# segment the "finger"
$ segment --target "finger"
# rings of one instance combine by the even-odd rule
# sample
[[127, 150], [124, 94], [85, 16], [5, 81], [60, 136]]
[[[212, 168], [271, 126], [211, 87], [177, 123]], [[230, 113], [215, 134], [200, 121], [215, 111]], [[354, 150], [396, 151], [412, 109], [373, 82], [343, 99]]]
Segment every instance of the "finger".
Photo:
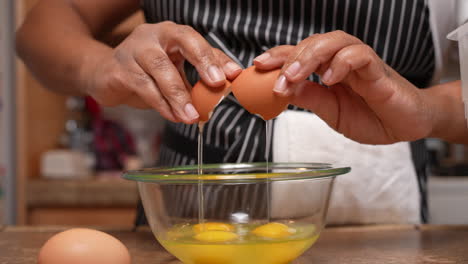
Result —
[[[174, 113], [185, 123], [191, 124], [198, 120], [199, 115], [191, 103], [190, 95], [186, 88], [185, 84], [181, 77], [177, 68], [161, 48], [149, 48], [143, 49], [137, 54], [135, 54], [135, 61], [143, 70], [150, 79], [154, 80], [155, 84], [153, 93], [160, 93], [167, 102]], [[151, 82], [147, 78], [143, 78], [148, 82]]]
[[271, 70], [279, 68], [284, 64], [288, 57], [290, 53], [294, 50], [295, 46], [289, 45], [283, 45], [272, 48], [268, 50], [264, 53], [258, 56], [254, 60], [254, 65], [258, 68], [262, 70]]
[[280, 75], [278, 79], [277, 79], [273, 88], [273, 92], [277, 95], [283, 97], [288, 97], [294, 94], [295, 90], [302, 86], [302, 82], [298, 83], [294, 83], [288, 82], [285, 76], [284, 75]]
[[[140, 108], [145, 107], [144, 104], [148, 105], [160, 112], [162, 116], [171, 121], [177, 121], [177, 120], [171, 111], [170, 107], [158, 91], [152, 79], [142, 71], [134, 61], [132, 61], [127, 64], [125, 69], [121, 67], [112, 71], [106, 75], [107, 81], [110, 85], [109, 90], [107, 95], [105, 95], [104, 101], [108, 101], [108, 99], [117, 98], [119, 104], [128, 104]], [[136, 102], [137, 100], [132, 98], [137, 95], [142, 102]]]
[[339, 108], [338, 100], [333, 91], [324, 86], [317, 83], [306, 80], [300, 83], [291, 101], [291, 104], [310, 110], [316, 114], [322, 119], [329, 125], [333, 128], [338, 128]]
[[[153, 107], [152, 107], [143, 101], [140, 96], [136, 95], [134, 95], [126, 100], [125, 104], [134, 108], [145, 110], [149, 109], [153, 109]], [[170, 111], [170, 108], [168, 113], [164, 113], [164, 111], [162, 111], [158, 110], [158, 111], [162, 117], [172, 122], [180, 122], [180, 119], [176, 118], [175, 114]]]
[[144, 102], [138, 95], [135, 94], [125, 100], [125, 104], [134, 108], [141, 109], [152, 109], [152, 107]]
[[176, 31], [173, 39], [174, 43], [169, 42], [169, 45], [177, 45], [182, 54], [197, 70], [201, 78], [209, 85], [215, 87], [219, 87], [225, 83], [226, 77], [222, 69], [222, 65], [220, 65], [211, 45], [197, 32], [189, 26], [181, 25], [177, 25], [174, 27], [168, 27], [165, 31]]
[[[154, 109], [151, 106], [143, 101], [140, 96], [139, 96], [135, 94], [129, 98], [125, 101], [125, 104], [134, 108], [145, 110], [150, 109]], [[180, 122], [180, 120], [176, 118], [176, 116], [169, 109], [169, 113], [160, 113], [163, 112], [158, 110], [158, 111], [164, 118], [172, 122]]]
[[185, 65], [184, 60], [180, 60], [180, 61], [175, 62], [175, 65], [185, 85], [186, 90], [190, 93], [192, 89], [192, 86], [190, 82], [188, 81], [187, 76], [185, 70]]
[[339, 51], [333, 58], [329, 67], [322, 76], [322, 81], [328, 85], [332, 85], [342, 81], [347, 77], [349, 73], [354, 71], [358, 74], [360, 79], [368, 81], [375, 81], [385, 76], [384, 64], [371, 47], [364, 44], [359, 44], [346, 47]]
[[152, 78], [143, 72], [139, 73], [131, 73], [130, 83], [134, 91], [142, 101], [158, 111], [163, 117], [170, 121], [175, 122], [180, 122], [180, 120], [173, 112], [170, 106], [158, 89]]
[[320, 65], [319, 68], [314, 72], [316, 73], [320, 76], [324, 76], [322, 75], [329, 69], [331, 62], [331, 61], [328, 62]]
[[323, 64], [329, 62], [336, 53], [347, 46], [363, 43], [360, 40], [342, 31], [335, 31], [324, 34], [316, 34], [300, 42], [291, 54], [282, 69], [282, 74], [291, 82], [298, 82], [304, 80], [318, 69]]
[[242, 72], [242, 68], [236, 63], [228, 56], [222, 51], [218, 49], [213, 49], [213, 51], [215, 55], [218, 59], [219, 65], [221, 65], [224, 72], [226, 76], [229, 80], [233, 80], [234, 79]]

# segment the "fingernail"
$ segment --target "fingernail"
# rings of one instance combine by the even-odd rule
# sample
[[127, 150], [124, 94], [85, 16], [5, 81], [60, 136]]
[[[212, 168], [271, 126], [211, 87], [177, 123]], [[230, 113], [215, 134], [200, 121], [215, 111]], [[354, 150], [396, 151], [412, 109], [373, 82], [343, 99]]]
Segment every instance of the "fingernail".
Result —
[[184, 111], [186, 115], [190, 120], [190, 121], [198, 118], [199, 116], [198, 112], [197, 111], [194, 106], [190, 103], [186, 104]]
[[268, 53], [262, 53], [264, 54], [258, 56], [253, 60], [255, 61], [263, 63], [266, 63], [271, 57], [272, 56]]
[[332, 74], [333, 73], [331, 68], [330, 68], [323, 74], [322, 79], [322, 81], [327, 82], [329, 82], [331, 78]]
[[299, 62], [297, 61], [292, 64], [286, 69], [285, 73], [289, 75], [289, 77], [293, 77], [299, 73], [301, 66]]
[[280, 75], [280, 76], [277, 80], [275, 84], [274, 91], [280, 93], [284, 93], [286, 91], [287, 85], [286, 77], [284, 75]]
[[227, 62], [229, 63], [225, 64], [223, 68], [225, 72], [234, 73], [240, 70], [242, 70], [242, 68], [240, 66], [233, 62]]
[[222, 72], [218, 66], [212, 65], [208, 67], [208, 73], [211, 80], [211, 81], [216, 82], [224, 81], [225, 80], [225, 76], [223, 72]]

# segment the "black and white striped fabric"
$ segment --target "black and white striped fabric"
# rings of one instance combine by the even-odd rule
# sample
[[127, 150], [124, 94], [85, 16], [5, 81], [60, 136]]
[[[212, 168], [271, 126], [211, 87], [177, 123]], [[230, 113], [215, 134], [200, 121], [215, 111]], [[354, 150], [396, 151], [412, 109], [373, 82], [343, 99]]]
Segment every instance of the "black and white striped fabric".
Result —
[[[230, 0], [142, 0], [142, 6], [148, 23], [156, 23], [168, 20], [192, 26], [214, 46], [222, 50], [243, 67], [250, 66], [254, 58], [270, 48], [287, 44], [293, 45], [313, 34], [341, 30], [357, 37], [372, 47], [384, 61], [417, 86], [423, 88], [427, 85], [434, 71], [434, 50], [429, 22], [429, 11], [425, 0]], [[271, 152], [271, 142], [265, 142], [265, 121], [248, 113], [241, 107], [233, 96], [229, 95], [216, 109], [211, 119], [205, 126], [204, 141], [205, 163], [265, 161], [265, 154]], [[197, 159], [197, 126], [169, 123], [164, 137], [159, 164], [172, 166], [191, 164], [195, 164]], [[424, 144], [420, 142], [412, 143], [414, 161], [419, 179], [422, 201], [422, 220], [426, 220], [425, 170], [426, 160]], [[190, 65], [186, 70], [189, 79], [193, 84], [198, 78], [197, 73]], [[315, 75], [310, 79], [320, 81]]]

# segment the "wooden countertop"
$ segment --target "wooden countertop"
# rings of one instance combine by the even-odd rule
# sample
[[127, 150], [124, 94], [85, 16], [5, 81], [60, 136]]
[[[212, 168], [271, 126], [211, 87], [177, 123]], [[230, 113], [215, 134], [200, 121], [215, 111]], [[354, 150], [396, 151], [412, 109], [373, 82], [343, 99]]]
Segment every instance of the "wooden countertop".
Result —
[[[468, 226], [434, 226], [430, 225], [414, 226], [382, 226], [342, 227], [328, 228], [324, 231], [316, 244], [293, 264], [325, 263], [330, 264], [339, 263], [356, 264], [379, 263], [435, 263], [439, 264], [460, 263], [468, 263]], [[0, 229], [0, 263], [16, 264], [35, 263], [37, 254], [42, 244], [55, 233], [66, 229], [58, 227], [5, 227]], [[120, 239], [129, 249], [135, 264], [145, 263], [166, 264], [181, 264], [157, 243], [149, 229], [144, 228], [134, 232], [127, 230], [103, 230]]]
[[139, 197], [137, 186], [135, 182], [124, 180], [97, 180], [93, 179], [89, 180], [48, 180], [40, 179], [28, 182], [26, 194], [27, 196], [27, 204], [29, 208], [36, 207], [108, 207], [119, 206], [136, 207]]

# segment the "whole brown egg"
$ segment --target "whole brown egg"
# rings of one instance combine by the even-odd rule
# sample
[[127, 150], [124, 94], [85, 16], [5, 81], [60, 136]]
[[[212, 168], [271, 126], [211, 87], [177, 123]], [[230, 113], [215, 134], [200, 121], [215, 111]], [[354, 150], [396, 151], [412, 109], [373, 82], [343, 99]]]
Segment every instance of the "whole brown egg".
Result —
[[272, 91], [280, 73], [280, 69], [269, 71], [263, 71], [258, 69], [254, 66], [251, 66], [243, 71], [232, 83], [231, 88], [234, 95], [242, 106], [248, 111], [253, 114], [256, 114], [260, 116], [265, 120], [273, 119], [286, 109], [289, 103], [290, 97], [283, 97], [279, 96]]
[[126, 247], [117, 239], [110, 235], [100, 231], [89, 229], [77, 228], [58, 233], [49, 239], [40, 250], [38, 258], [38, 264], [130, 264], [131, 260], [130, 255]]

